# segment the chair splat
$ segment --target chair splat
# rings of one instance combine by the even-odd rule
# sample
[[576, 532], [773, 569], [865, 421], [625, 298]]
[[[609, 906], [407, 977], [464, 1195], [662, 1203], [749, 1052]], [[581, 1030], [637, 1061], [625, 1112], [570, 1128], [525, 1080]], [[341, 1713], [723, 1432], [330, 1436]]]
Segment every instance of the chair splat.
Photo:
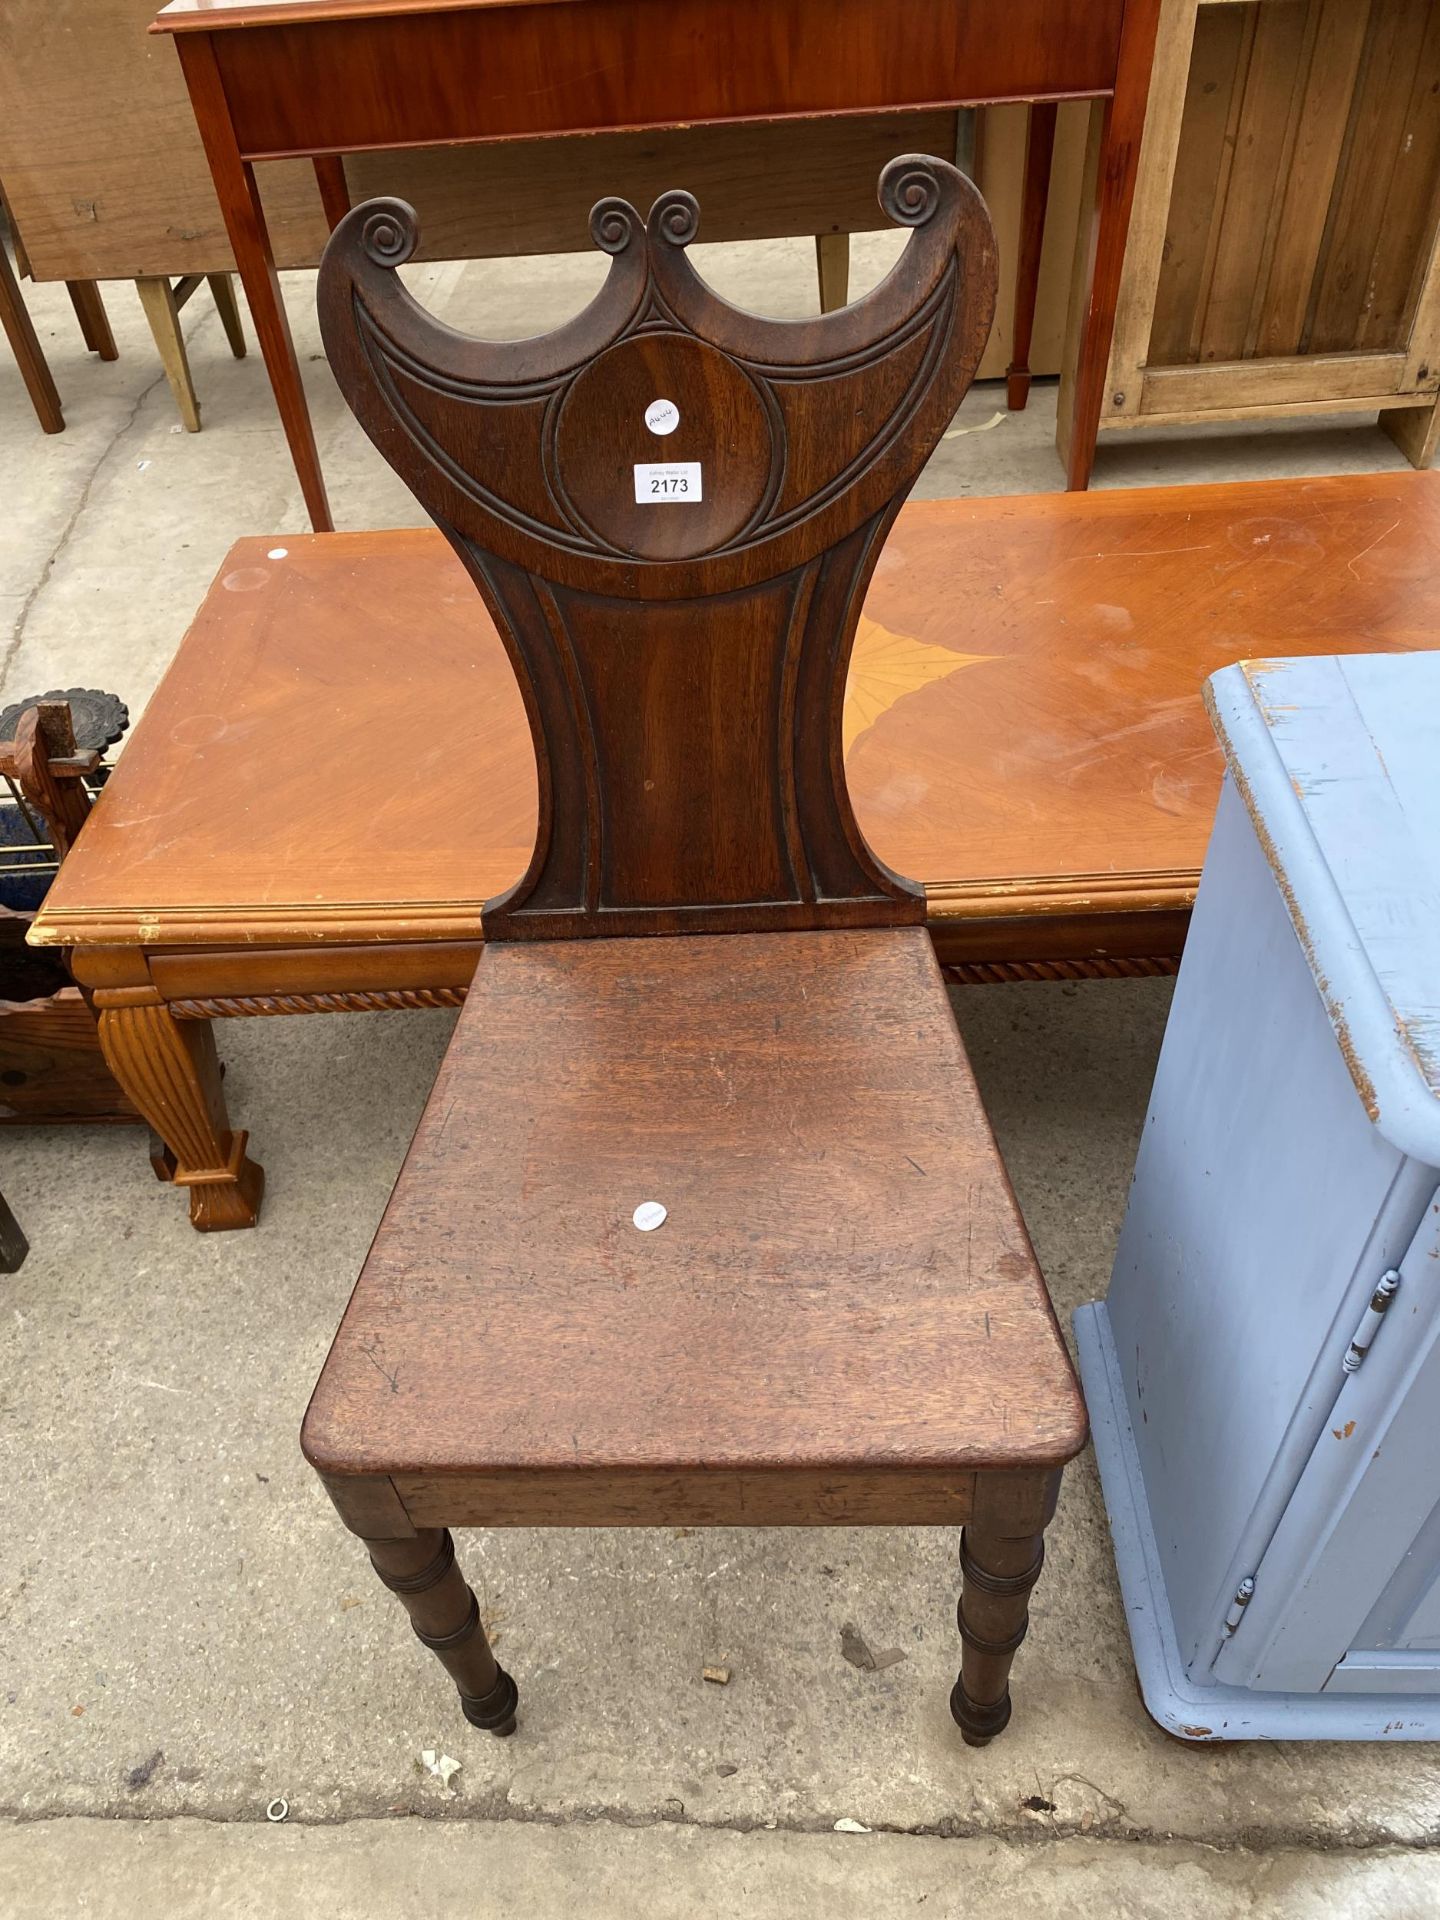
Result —
[[920, 923], [922, 890], [891, 872], [865, 846], [846, 795], [841, 740], [844, 682], [863, 597], [892, 520], [968, 386], [988, 335], [995, 298], [995, 246], [985, 204], [962, 174], [939, 160], [904, 155], [881, 174], [881, 206], [913, 234], [888, 278], [854, 305], [803, 323], [761, 318], [732, 307], [699, 277], [684, 252], [699, 230], [698, 205], [683, 191], [662, 194], [645, 222], [621, 199], [598, 202], [590, 231], [612, 262], [601, 292], [572, 322], [539, 339], [490, 343], [458, 334], [420, 308], [397, 275], [419, 239], [415, 212], [399, 200], [370, 201], [337, 226], [321, 266], [319, 298], [324, 344], [345, 397], [368, 434], [455, 546], [503, 635], [526, 701], [538, 763], [541, 820], [526, 874], [484, 910], [487, 939], [791, 929]]

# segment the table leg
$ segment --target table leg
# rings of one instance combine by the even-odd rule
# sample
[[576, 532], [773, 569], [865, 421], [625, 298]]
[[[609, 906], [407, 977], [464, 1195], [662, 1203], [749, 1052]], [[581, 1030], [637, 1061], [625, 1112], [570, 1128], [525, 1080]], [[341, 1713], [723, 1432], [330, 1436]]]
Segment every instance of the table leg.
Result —
[[41, 427], [47, 433], [58, 433], [65, 429], [60, 399], [3, 243], [0, 241], [0, 322], [8, 338]]
[[247, 1133], [230, 1129], [212, 1031], [209, 1021], [177, 1021], [162, 1001], [141, 998], [149, 989], [96, 994], [100, 1044], [110, 1070], [137, 1109], [161, 1137], [174, 1159], [173, 1182], [189, 1189], [191, 1223], [198, 1231], [220, 1231], [256, 1225], [264, 1182], [263, 1170], [246, 1156]]
[[312, 162], [328, 227], [332, 232], [349, 211], [351, 203], [345, 171], [343, 157], [338, 155], [315, 156]]
[[[1089, 270], [1083, 280], [1085, 301], [1070, 395], [1062, 395], [1062, 413], [1056, 435], [1066, 465], [1068, 490], [1081, 492], [1088, 487], [1094, 459], [1146, 113], [1150, 73], [1156, 41], [1161, 0], [1126, 0], [1118, 69], [1113, 97], [1105, 102], [1101, 126], [1094, 215], [1088, 233], [1082, 230], [1081, 245], [1088, 253]], [[1068, 418], [1063, 408], [1070, 401]]]
[[197, 33], [179, 36], [178, 50], [223, 215], [302, 492], [315, 531], [331, 531], [333, 527], [303, 385], [274, 264], [263, 210], [252, 168], [240, 154], [209, 35]]
[[1007, 369], [1007, 404], [1011, 411], [1024, 411], [1032, 379], [1029, 364], [1052, 168], [1058, 105], [1053, 102], [1035, 102], [1030, 108], [1023, 188], [1021, 226], [1016, 285], [1011, 365]]

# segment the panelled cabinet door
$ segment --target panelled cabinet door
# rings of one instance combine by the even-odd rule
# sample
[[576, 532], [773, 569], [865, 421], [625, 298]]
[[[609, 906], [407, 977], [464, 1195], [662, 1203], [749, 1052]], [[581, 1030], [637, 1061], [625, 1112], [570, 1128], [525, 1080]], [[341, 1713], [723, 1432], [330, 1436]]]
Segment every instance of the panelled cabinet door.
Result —
[[1421, 1539], [1401, 1563], [1370, 1619], [1361, 1628], [1354, 1648], [1341, 1660], [1326, 1685], [1326, 1693], [1411, 1694], [1440, 1691], [1440, 1506], [1436, 1507]]
[[1216, 1680], [1266, 1691], [1440, 1693], [1440, 1453], [1436, 1411], [1440, 1406], [1440, 1195], [1434, 1193], [1404, 1258], [1385, 1280], [1394, 1290], [1381, 1318], [1361, 1322], [1354, 1331], [1367, 1350], [1344, 1371], [1348, 1337], [1338, 1341], [1335, 1405], [1255, 1574], [1254, 1595], [1214, 1663]]

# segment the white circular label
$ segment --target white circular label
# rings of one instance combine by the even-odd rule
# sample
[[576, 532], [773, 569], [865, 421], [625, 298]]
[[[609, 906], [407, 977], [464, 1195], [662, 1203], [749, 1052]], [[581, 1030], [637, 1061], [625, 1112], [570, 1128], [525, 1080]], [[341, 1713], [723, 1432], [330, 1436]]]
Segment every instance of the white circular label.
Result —
[[662, 1203], [654, 1201], [646, 1201], [637, 1206], [632, 1216], [635, 1227], [642, 1232], [650, 1232], [661, 1226], [667, 1218], [667, 1210]]
[[665, 436], [675, 431], [679, 424], [679, 410], [671, 400], [661, 398], [654, 401], [647, 407], [645, 414], [645, 423], [651, 432], [659, 436]]

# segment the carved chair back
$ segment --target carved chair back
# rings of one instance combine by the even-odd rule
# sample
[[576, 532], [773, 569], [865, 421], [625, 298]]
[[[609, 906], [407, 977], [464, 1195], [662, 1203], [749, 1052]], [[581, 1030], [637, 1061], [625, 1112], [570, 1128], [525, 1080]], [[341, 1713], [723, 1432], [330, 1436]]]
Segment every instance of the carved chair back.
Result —
[[681, 190], [661, 195], [645, 223], [623, 199], [598, 202], [590, 232], [612, 262], [598, 296], [571, 322], [537, 339], [489, 343], [454, 332], [416, 303], [397, 272], [418, 243], [417, 217], [405, 202], [379, 199], [354, 208], [334, 230], [319, 273], [323, 341], [343, 394], [365, 430], [457, 549], [506, 643], [530, 717], [539, 777], [539, 827], [532, 862], [517, 884], [483, 910], [487, 939], [888, 925], [923, 921], [923, 894], [871, 854], [851, 813], [842, 764], [842, 708], [850, 651], [866, 587], [895, 514], [968, 387], [992, 323], [996, 275], [993, 230], [978, 191], [944, 161], [905, 155], [881, 174], [882, 208], [913, 233], [892, 273], [856, 304], [803, 323], [763, 318], [732, 307], [701, 279], [685, 254], [700, 224], [696, 200]]

